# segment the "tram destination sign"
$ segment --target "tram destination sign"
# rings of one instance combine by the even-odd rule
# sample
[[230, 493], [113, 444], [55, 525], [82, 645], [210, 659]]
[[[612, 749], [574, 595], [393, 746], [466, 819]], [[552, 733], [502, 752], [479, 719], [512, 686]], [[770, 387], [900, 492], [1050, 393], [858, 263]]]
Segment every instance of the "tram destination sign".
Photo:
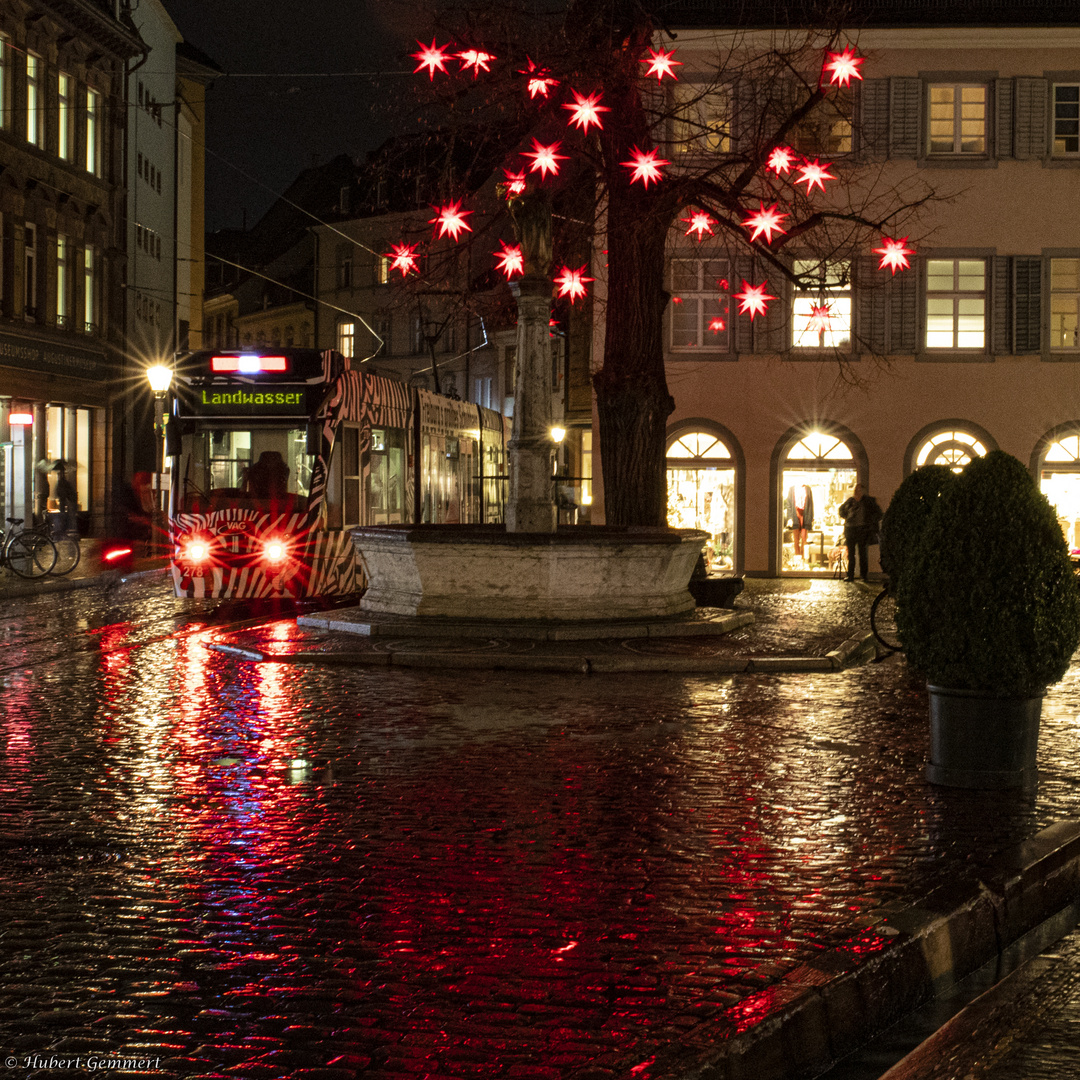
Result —
[[183, 396], [190, 415], [226, 417], [278, 416], [305, 416], [309, 415], [308, 398], [309, 387], [305, 384], [268, 384], [261, 386], [246, 383], [227, 385], [218, 384], [191, 388]]

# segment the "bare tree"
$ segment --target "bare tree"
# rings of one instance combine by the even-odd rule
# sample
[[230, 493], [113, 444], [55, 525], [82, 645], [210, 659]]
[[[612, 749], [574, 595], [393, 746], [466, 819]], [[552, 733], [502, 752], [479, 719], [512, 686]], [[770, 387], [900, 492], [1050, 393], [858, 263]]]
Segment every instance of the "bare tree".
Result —
[[[452, 176], [457, 197], [478, 196], [486, 180], [488, 197], [468, 239], [477, 245], [506, 221], [490, 191], [492, 166], [551, 189], [556, 225], [556, 261], [572, 267], [592, 259], [592, 276], [603, 279], [604, 355], [594, 375], [607, 519], [610, 524], [661, 525], [666, 517], [665, 445], [667, 420], [674, 407], [665, 377], [663, 332], [669, 300], [666, 272], [673, 237], [708, 234], [727, 254], [744, 312], [729, 317], [745, 337], [755, 315], [768, 324], [767, 280], [813, 295], [841, 286], [879, 244], [915, 233], [918, 209], [934, 194], [913, 174], [900, 181], [874, 161], [873, 133], [859, 128], [857, 107], [860, 58], [847, 44], [843, 9], [820, 13], [811, 27], [696, 35], [684, 46], [662, 21], [676, 6], [661, 0], [573, 0], [553, 13], [506, 0], [478, 8], [452, 4], [432, 14], [432, 45], [421, 49], [417, 83], [425, 113], [444, 130], [468, 130], [481, 171]], [[768, 328], [780, 353], [791, 346], [791, 331], [777, 302]], [[815, 310], [821, 326], [833, 317], [825, 298]], [[536, 155], [551, 150], [548, 169]], [[439, 46], [440, 35], [449, 35], [453, 45]]]

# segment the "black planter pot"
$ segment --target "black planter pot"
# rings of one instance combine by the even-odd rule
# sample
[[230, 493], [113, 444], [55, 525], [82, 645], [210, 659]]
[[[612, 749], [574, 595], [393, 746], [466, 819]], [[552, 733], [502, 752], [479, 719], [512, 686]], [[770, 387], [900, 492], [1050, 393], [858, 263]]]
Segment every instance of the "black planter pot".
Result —
[[1042, 697], [1022, 698], [989, 697], [973, 691], [945, 688], [928, 684], [931, 725], [930, 761], [926, 770], [927, 779], [936, 785], [980, 789], [1033, 788], [1037, 781], [1037, 750]]

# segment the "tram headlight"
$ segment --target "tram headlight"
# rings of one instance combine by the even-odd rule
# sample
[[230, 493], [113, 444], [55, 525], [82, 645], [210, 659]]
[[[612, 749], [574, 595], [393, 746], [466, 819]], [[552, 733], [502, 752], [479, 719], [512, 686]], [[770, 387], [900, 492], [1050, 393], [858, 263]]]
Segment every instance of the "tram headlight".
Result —
[[266, 562], [273, 564], [279, 564], [286, 558], [287, 550], [285, 543], [278, 539], [264, 541], [263, 550], [263, 557]]
[[182, 556], [184, 560], [193, 564], [200, 564], [204, 562], [208, 559], [210, 550], [208, 542], [204, 539], [200, 537], [194, 537], [187, 541], [181, 551]]

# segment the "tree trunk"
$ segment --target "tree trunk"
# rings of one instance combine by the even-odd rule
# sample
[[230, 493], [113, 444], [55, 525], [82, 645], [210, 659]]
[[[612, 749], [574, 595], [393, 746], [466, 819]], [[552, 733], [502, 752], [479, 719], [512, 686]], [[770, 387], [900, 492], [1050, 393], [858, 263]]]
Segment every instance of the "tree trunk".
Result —
[[668, 296], [664, 288], [665, 244], [670, 214], [658, 202], [655, 191], [646, 192], [640, 185], [613, 185], [609, 193], [608, 236], [608, 288], [604, 361], [593, 380], [597, 399], [606, 522], [617, 525], [658, 526], [666, 525], [666, 426], [675, 404], [666, 385], [663, 345], [663, 315]]

